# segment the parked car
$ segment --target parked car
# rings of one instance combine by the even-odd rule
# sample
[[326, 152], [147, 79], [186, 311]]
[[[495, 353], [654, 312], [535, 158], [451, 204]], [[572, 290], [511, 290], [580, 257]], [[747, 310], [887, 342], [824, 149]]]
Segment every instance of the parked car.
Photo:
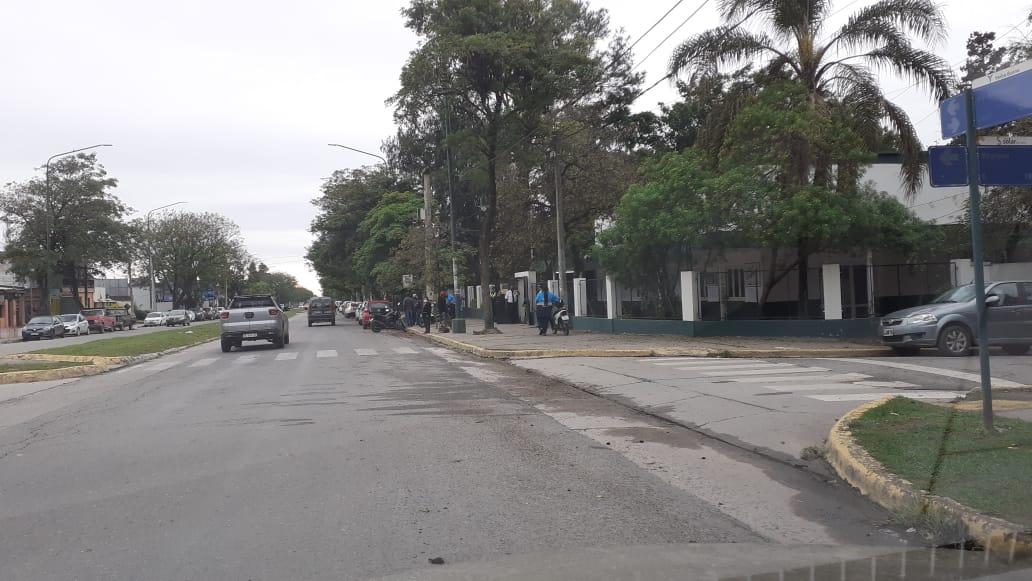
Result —
[[324, 297], [317, 297], [310, 299], [307, 317], [308, 317], [308, 326], [311, 327], [314, 323], [323, 322], [328, 322], [331, 326], [336, 324], [336, 310], [332, 299]]
[[[882, 343], [900, 354], [908, 355], [917, 354], [922, 347], [937, 347], [941, 354], [949, 356], [964, 356], [969, 354], [973, 347], [984, 343], [977, 335], [976, 291], [974, 285], [965, 285], [947, 291], [929, 304], [897, 311], [882, 318], [880, 329]], [[1032, 346], [1032, 281], [1005, 281], [986, 284], [987, 321], [989, 336], [986, 342], [989, 346], [1002, 346], [1006, 353], [1016, 355], [1026, 354]]]
[[233, 298], [228, 309], [220, 314], [220, 339], [222, 352], [230, 352], [234, 346], [241, 347], [244, 341], [266, 340], [271, 342], [279, 349], [290, 342], [288, 318], [280, 308], [274, 298], [269, 295], [244, 295]]
[[21, 330], [23, 341], [34, 340], [45, 338], [53, 339], [59, 337], [63, 337], [65, 333], [65, 327], [64, 323], [59, 317], [47, 315], [32, 317]]
[[196, 314], [194, 310], [188, 310], [190, 309], [186, 310], [185, 311], [186, 315], [189, 322], [192, 322], [196, 320]]
[[74, 335], [74, 336], [87, 335], [89, 334], [89, 324], [85, 317], [78, 313], [74, 314], [68, 314], [60, 315], [59, 317], [64, 325], [65, 331], [65, 336]]
[[166, 323], [167, 314], [165, 312], [155, 311], [150, 313], [145, 317], [143, 325], [146, 327], [155, 326], [164, 326]]
[[203, 307], [204, 320], [213, 320], [216, 316], [215, 310], [211, 307]]
[[135, 316], [130, 314], [126, 311], [121, 309], [108, 309], [107, 314], [114, 319], [114, 329], [121, 330], [131, 330], [135, 324]]
[[103, 333], [109, 331], [114, 331], [116, 322], [114, 317], [108, 314], [106, 309], [99, 308], [97, 309], [87, 309], [80, 312], [87, 319], [91, 331]]
[[177, 325], [186, 326], [190, 324], [190, 321], [188, 311], [181, 309], [173, 310], [168, 312], [164, 324], [169, 327]]
[[355, 318], [357, 308], [359, 303], [352, 301], [347, 301], [344, 305], [342, 311], [343, 315], [347, 318]]

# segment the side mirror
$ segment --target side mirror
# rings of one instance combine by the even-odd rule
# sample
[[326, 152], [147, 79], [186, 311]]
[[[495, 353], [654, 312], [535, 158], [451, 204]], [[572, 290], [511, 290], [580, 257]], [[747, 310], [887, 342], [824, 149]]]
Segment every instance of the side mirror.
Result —
[[999, 305], [1000, 301], [1000, 296], [994, 294], [986, 297], [985, 302], [987, 306], [995, 306]]

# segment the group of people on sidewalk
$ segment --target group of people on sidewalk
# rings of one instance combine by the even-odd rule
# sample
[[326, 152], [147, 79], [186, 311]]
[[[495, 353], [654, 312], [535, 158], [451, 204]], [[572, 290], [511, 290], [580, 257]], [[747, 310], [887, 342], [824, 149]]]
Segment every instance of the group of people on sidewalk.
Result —
[[[404, 298], [402, 303], [406, 324], [410, 326], [422, 326], [425, 333], [429, 333], [431, 325], [434, 319], [434, 309], [435, 303], [428, 296], [421, 300], [416, 293]], [[439, 325], [442, 332], [450, 332], [451, 320], [456, 317], [457, 299], [451, 291], [442, 290], [437, 297], [436, 303]]]

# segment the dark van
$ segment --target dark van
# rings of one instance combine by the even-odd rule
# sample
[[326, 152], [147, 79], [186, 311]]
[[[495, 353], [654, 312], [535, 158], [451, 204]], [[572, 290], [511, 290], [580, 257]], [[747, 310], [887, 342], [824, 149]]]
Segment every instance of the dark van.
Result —
[[308, 326], [312, 326], [314, 323], [325, 322], [335, 325], [336, 308], [334, 302], [331, 298], [321, 297], [311, 298], [308, 304]]

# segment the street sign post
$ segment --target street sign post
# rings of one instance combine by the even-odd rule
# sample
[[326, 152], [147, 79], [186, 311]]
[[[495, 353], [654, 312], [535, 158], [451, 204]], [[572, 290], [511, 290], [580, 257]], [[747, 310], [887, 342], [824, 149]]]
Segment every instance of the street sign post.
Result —
[[[1009, 146], [989, 145], [980, 145], [977, 149], [979, 165], [979, 184], [985, 186], [1011, 186], [1015, 187], [1032, 186], [1032, 146], [1018, 145]], [[967, 150], [966, 146], [929, 147], [929, 180], [932, 187], [955, 187], [968, 185]]]
[[[960, 94], [945, 100], [940, 105], [940, 119], [944, 138], [949, 139], [965, 134], [965, 138], [971, 222], [972, 255], [977, 313], [983, 420], [987, 431], [993, 431], [993, 417], [989, 351], [987, 347], [988, 331], [985, 292], [982, 228], [979, 186], [983, 166], [994, 177], [1010, 177], [1015, 182], [1032, 179], [1032, 172], [1023, 167], [1019, 159], [1022, 154], [1019, 147], [992, 147], [992, 152], [979, 151], [977, 131], [1032, 116], [1032, 59], [973, 81], [971, 87]], [[957, 152], [939, 152], [938, 170], [943, 172], [936, 177], [946, 181], [957, 181], [953, 157]], [[930, 152], [930, 180], [932, 173]]]

